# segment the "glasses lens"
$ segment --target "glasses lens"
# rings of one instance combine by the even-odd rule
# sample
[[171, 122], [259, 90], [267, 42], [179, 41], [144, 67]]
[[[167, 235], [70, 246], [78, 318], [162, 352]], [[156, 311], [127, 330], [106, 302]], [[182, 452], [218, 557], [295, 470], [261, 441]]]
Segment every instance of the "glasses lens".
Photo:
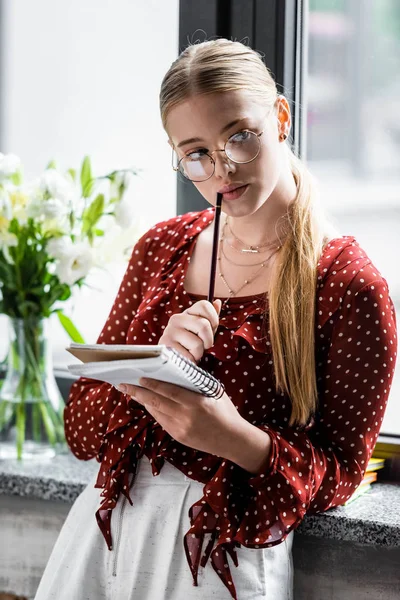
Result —
[[204, 153], [193, 153], [193, 154], [182, 159], [179, 166], [181, 173], [188, 179], [192, 181], [204, 181], [210, 178], [214, 172], [214, 161], [210, 156]]
[[254, 160], [258, 155], [260, 148], [260, 142], [259, 138], [255, 133], [248, 131], [242, 131], [230, 137], [225, 146], [225, 151], [228, 157], [233, 161], [237, 163], [245, 163]]

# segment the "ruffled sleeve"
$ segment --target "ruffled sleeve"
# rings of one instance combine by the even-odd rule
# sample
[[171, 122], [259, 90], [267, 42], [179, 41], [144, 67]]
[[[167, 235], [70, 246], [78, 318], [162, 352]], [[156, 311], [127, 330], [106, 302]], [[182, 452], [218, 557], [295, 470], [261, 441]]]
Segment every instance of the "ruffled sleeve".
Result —
[[320, 364], [318, 381], [319, 405], [315, 418], [302, 430], [286, 427], [259, 425], [271, 437], [272, 447], [269, 466], [264, 473], [246, 479], [253, 492], [248, 501], [247, 509], [240, 521], [234, 540], [251, 547], [280, 543], [291, 529], [296, 527], [306, 513], [321, 512], [344, 503], [353, 493], [360, 483], [375, 445], [384, 415], [395, 367], [397, 343], [395, 313], [384, 278], [374, 279], [377, 275], [372, 266], [368, 266], [354, 278], [342, 297], [342, 302], [320, 333], [323, 339], [329, 336], [329, 343], [325, 342], [327, 351], [324, 362]]
[[[142, 331], [147, 322], [147, 314], [151, 314], [153, 301], [158, 298], [157, 287], [160, 282], [160, 274], [167, 272], [170, 267], [176, 266], [177, 259], [175, 250], [181, 244], [191, 223], [196, 221], [196, 212], [155, 223], [135, 244], [126, 270], [111, 310], [96, 343], [107, 344], [122, 344], [129, 343], [154, 344], [162, 333]], [[105, 450], [104, 446], [106, 435], [111, 433], [108, 429], [113, 426], [118, 412], [122, 408], [126, 420], [126, 409], [124, 396], [112, 385], [96, 380], [82, 377], [72, 384], [64, 413], [64, 421], [67, 442], [75, 456], [82, 460], [88, 460], [94, 457], [101, 463]], [[151, 315], [154, 320], [159, 317]], [[213, 216], [207, 214], [208, 219]]]
[[[71, 450], [76, 457], [82, 460], [89, 460], [97, 455], [103, 442], [111, 416], [121, 400], [122, 394], [108, 383], [82, 377], [72, 384], [64, 413], [64, 419], [66, 439]], [[143, 294], [148, 284], [148, 273], [145, 269], [146, 254], [150, 251], [151, 239], [146, 233], [138, 240], [133, 249], [130, 260], [109, 315], [98, 338], [96, 343], [107, 344], [126, 344], [126, 338], [130, 324], [141, 302]]]

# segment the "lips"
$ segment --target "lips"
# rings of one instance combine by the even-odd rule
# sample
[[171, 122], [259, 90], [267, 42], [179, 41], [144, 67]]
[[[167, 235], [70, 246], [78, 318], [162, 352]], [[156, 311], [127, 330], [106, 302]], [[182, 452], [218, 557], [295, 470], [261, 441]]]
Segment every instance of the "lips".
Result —
[[244, 185], [239, 186], [241, 187], [235, 187], [229, 191], [223, 193], [222, 196], [225, 201], [235, 200], [239, 198], [244, 195], [250, 185], [246, 184]]
[[243, 184], [242, 183], [238, 184], [233, 184], [225, 186], [219, 190], [217, 191], [222, 194], [230, 192], [241, 187], [245, 186], [247, 184]]

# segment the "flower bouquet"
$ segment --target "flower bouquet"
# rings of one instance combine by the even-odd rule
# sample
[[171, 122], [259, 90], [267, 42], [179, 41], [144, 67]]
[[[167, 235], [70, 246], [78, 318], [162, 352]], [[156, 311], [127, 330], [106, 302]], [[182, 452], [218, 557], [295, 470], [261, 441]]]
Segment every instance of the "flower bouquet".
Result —
[[[64, 404], [53, 374], [49, 327], [49, 317], [55, 312], [69, 337], [76, 342], [85, 342], [70, 318], [63, 312], [62, 303], [70, 298], [73, 290], [86, 285], [89, 273], [95, 268], [104, 269], [106, 262], [129, 257], [138, 232], [133, 220], [133, 208], [126, 194], [134, 170], [116, 170], [101, 177], [93, 177], [89, 156], [84, 158], [79, 173], [72, 169], [62, 172], [52, 161], [39, 177], [30, 182], [24, 183], [20, 160], [14, 155], [0, 154], [0, 313], [8, 316], [9, 344], [6, 375], [0, 390], [0, 458], [21, 458], [51, 456], [66, 449], [63, 421]], [[118, 249], [113, 255], [109, 250], [113, 247]]]

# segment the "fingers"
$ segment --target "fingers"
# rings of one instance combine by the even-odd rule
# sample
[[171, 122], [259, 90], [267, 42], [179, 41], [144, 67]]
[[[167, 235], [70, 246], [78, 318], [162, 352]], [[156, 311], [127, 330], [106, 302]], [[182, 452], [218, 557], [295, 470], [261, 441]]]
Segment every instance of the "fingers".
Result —
[[199, 317], [191, 314], [187, 314], [182, 322], [184, 325], [185, 329], [195, 335], [201, 339], [203, 343], [204, 349], [212, 348], [214, 341], [214, 333], [211, 324], [209, 320], [203, 317]]
[[[165, 345], [168, 345], [172, 347], [179, 352], [188, 359], [192, 361], [197, 363], [201, 358], [202, 354], [198, 352], [194, 351], [196, 353], [194, 354], [193, 354], [185, 347], [183, 345], [176, 341], [170, 343], [169, 342]], [[164, 343], [161, 339], [159, 343]]]
[[185, 403], [181, 400], [187, 400], [191, 395], [194, 401], [198, 401], [198, 397], [197, 393], [193, 392], [174, 384], [145, 377], [141, 377], [138, 382], [142, 386], [141, 391], [145, 390], [149, 390], [176, 403]]
[[[219, 317], [216, 308], [209, 302], [205, 300], [201, 300], [181, 313], [177, 313], [171, 316], [162, 336], [157, 343], [173, 347], [190, 360], [197, 362], [202, 358], [205, 350], [211, 348], [214, 344], [214, 336], [219, 324]], [[218, 304], [215, 306], [219, 309]]]
[[[130, 396], [133, 401], [145, 406], [148, 411], [154, 416], [154, 411], [172, 417], [175, 415], [176, 405], [183, 390], [184, 389], [177, 386], [171, 385], [171, 388], [163, 386], [160, 382], [151, 379], [147, 380], [141, 378], [139, 382], [140, 386], [135, 386], [131, 384], [120, 384], [115, 387], [120, 391]], [[177, 388], [178, 391], [175, 390], [175, 398], [172, 394], [172, 388]]]
[[214, 335], [219, 323], [219, 317], [214, 305], [206, 300], [200, 300], [192, 306], [184, 311], [188, 314], [202, 317], [206, 319], [210, 322], [212, 330]]
[[184, 328], [180, 327], [181, 328], [171, 328], [169, 332], [161, 337], [159, 341], [160, 344], [165, 344], [171, 346], [180, 352], [185, 356], [191, 360], [197, 361], [200, 360], [204, 352], [204, 343], [202, 338]]

